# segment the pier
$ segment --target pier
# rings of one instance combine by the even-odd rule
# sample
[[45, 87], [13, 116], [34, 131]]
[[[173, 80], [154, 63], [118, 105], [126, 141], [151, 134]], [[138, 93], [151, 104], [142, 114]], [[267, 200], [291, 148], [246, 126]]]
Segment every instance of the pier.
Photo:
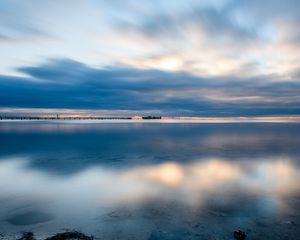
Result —
[[[103, 117], [93, 116], [81, 116], [83, 117], [78, 116], [74, 117], [75, 116], [61, 116], [58, 115], [54, 116], [0, 116], [0, 120], [136, 120], [136, 118], [134, 117], [109, 117], [101, 116]], [[162, 117], [150, 116], [144, 116], [146, 117], [142, 117], [139, 119], [146, 120], [151, 120], [158, 119], [162, 119]]]

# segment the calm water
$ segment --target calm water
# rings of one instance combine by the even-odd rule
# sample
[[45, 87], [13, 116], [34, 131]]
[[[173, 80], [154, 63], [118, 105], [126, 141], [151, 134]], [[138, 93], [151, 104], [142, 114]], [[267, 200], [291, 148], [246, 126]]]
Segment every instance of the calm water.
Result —
[[0, 122], [0, 232], [4, 236], [13, 238], [22, 231], [34, 231], [39, 238], [67, 229], [77, 229], [102, 239], [232, 239], [232, 232], [237, 229], [243, 229], [247, 234], [249, 239], [300, 239], [300, 123], [217, 123], [213, 124], [199, 123], [115, 123], [30, 122]]

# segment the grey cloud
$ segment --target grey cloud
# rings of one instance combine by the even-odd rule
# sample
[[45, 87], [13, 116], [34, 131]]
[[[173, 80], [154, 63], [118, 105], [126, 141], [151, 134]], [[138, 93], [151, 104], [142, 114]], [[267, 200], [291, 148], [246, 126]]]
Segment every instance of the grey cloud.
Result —
[[32, 18], [32, 14], [24, 10], [23, 7], [27, 5], [22, 2], [17, 3], [13, 1], [2, 1], [0, 4], [0, 40], [11, 41], [15, 42], [16, 41], [22, 41], [36, 39], [53, 39], [54, 37], [46, 31], [39, 26], [34, 18]]
[[[157, 14], [146, 14], [136, 21], [127, 21], [123, 19], [119, 19], [117, 26], [117, 30], [126, 31], [132, 31], [150, 37], [155, 37], [159, 38], [166, 37], [178, 41], [186, 41], [185, 37], [186, 33], [185, 28], [190, 25], [198, 26], [200, 31], [204, 30], [211, 42], [221, 43], [228, 40], [237, 44], [242, 44], [255, 43], [265, 37], [260, 33], [261, 29], [265, 29], [272, 26], [276, 32], [277, 24], [281, 21], [287, 21], [296, 23], [296, 26], [299, 21], [299, 13], [300, 5], [298, 0], [289, 0], [285, 1], [275, 0], [250, 1], [244, 0], [228, 1], [224, 8], [217, 8], [212, 5], [204, 7], [200, 4], [196, 2], [192, 2], [189, 8], [182, 9], [180, 13], [173, 14], [165, 11], [157, 11]], [[296, 37], [300, 31], [295, 27]], [[130, 13], [130, 8], [126, 10]], [[243, 20], [245, 24], [239, 22]], [[239, 20], [236, 17], [239, 16]]]
[[199, 31], [203, 31], [214, 41], [229, 39], [236, 41], [247, 41], [253, 39], [257, 39], [258, 35], [254, 29], [250, 29], [239, 26], [231, 16], [232, 12], [227, 8], [220, 10], [211, 7], [205, 8], [195, 5], [177, 15], [163, 13], [159, 13], [156, 15], [145, 16], [141, 22], [127, 22], [121, 19], [117, 25], [117, 29], [123, 31], [131, 31], [143, 34], [148, 37], [176, 37], [176, 40], [185, 40], [186, 36], [186, 26], [191, 25], [198, 26]]
[[[0, 107], [37, 108], [105, 109], [109, 110], [148, 111], [171, 115], [186, 114], [190, 115], [221, 116], [281, 114], [300, 114], [300, 84], [293, 82], [277, 83], [267, 82], [260, 79], [250, 79], [241, 81], [237, 79], [202, 78], [193, 76], [187, 73], [181, 72], [176, 73], [153, 70], [143, 70], [131, 68], [123, 68], [109, 67], [102, 69], [96, 69], [75, 61], [65, 59], [63, 60], [53, 60], [46, 64], [39, 66], [20, 68], [20, 71], [29, 75], [27, 78], [3, 76], [0, 77]], [[217, 93], [216, 98], [213, 98], [211, 93]]]

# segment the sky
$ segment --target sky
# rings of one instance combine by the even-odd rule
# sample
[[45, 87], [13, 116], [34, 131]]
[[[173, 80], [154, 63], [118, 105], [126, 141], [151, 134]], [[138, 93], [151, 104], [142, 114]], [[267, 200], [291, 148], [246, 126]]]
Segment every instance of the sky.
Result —
[[300, 115], [300, 1], [296, 0], [167, 0], [111, 0], [107, 1], [93, 0], [28, 0], [24, 1], [12, 0], [1, 0], [0, 5], [0, 114], [21, 113], [37, 114], [58, 113], [72, 113], [106, 115], [150, 115], [177, 116], [233, 116]]

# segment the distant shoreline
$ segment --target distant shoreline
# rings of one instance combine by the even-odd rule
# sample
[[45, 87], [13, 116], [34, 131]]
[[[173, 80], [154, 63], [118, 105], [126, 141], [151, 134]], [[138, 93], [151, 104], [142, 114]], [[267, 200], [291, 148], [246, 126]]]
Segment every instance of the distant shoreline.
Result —
[[236, 123], [249, 122], [300, 122], [300, 116], [275, 116], [253, 117], [163, 117], [159, 116], [131, 117], [113, 117], [81, 116], [0, 116], [0, 122], [29, 121], [53, 121], [57, 122], [70, 121], [75, 123], [78, 122], [141, 122], [147, 122], [170, 123], [231, 123], [238, 122]]

